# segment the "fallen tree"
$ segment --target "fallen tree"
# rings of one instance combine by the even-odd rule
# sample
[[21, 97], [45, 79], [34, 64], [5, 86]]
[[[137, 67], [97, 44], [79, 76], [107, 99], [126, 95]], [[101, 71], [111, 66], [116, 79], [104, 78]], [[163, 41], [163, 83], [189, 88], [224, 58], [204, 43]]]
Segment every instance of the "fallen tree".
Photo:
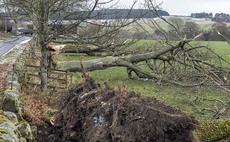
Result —
[[[130, 78], [134, 77], [133, 73], [135, 73], [135, 77], [149, 79], [154, 79], [163, 83], [171, 83], [183, 86], [195, 86], [199, 85], [218, 86], [227, 90], [230, 82], [229, 79], [229, 73], [230, 69], [228, 68], [229, 62], [217, 54], [206, 46], [193, 46], [189, 43], [198, 37], [198, 36], [191, 40], [180, 40], [177, 44], [173, 45], [169, 45], [163, 48], [159, 48], [150, 52], [143, 53], [137, 54], [132, 54], [121, 56], [109, 56], [92, 60], [86, 61], [76, 61], [58, 62], [57, 64], [57, 68], [66, 70], [72, 72], [77, 72], [81, 71], [81, 67], [80, 62], [82, 62], [84, 67], [87, 71], [100, 70], [105, 69], [111, 67], [118, 66], [127, 67], [127, 72]], [[224, 63], [227, 66], [223, 66]]]
[[52, 122], [53, 124], [53, 134], [49, 138], [50, 141], [76, 141], [83, 142], [87, 141], [96, 142], [100, 141], [113, 142], [121, 142], [140, 141], [144, 142], [163, 141], [170, 141], [174, 142], [178, 141], [189, 142], [196, 141], [193, 132], [196, 128], [197, 122], [193, 117], [189, 116], [182, 112], [174, 109], [166, 105], [152, 97], [142, 97], [132, 92], [127, 92], [126, 90], [116, 91], [107, 86], [101, 88], [93, 79], [86, 76], [85, 81], [71, 88], [63, 94], [59, 109], [60, 110], [54, 117]]
[[[60, 44], [65, 44], [65, 46], [58, 52], [63, 53], [84, 53], [88, 55], [95, 56], [112, 56], [127, 55], [134, 52], [132, 51], [125, 50], [125, 48], [131, 45], [132, 45], [138, 41], [138, 39], [127, 40], [125, 39], [117, 39], [111, 38], [113, 39], [105, 39], [100, 42], [106, 41], [107, 43], [99, 44], [101, 43], [94, 43], [88, 44], [90, 43], [84, 44], [79, 44], [77, 41], [73, 40], [63, 41], [57, 40], [52, 42]], [[134, 51], [138, 53], [140, 52], [138, 51]]]
[[[165, 39], [166, 40], [161, 40], [165, 43], [156, 47], [147, 49], [144, 47], [140, 48], [136, 51], [126, 50], [124, 41], [128, 38], [119, 38], [119, 30], [112, 36], [107, 36], [104, 38], [96, 38], [96, 40], [90, 37], [90, 41], [97, 41], [97, 44], [90, 42], [85, 45], [95, 45], [92, 47], [88, 46], [78, 47], [66, 47], [61, 50], [62, 53], [85, 53], [88, 55], [107, 56], [105, 57], [87, 61], [76, 61], [58, 62], [56, 68], [66, 70], [72, 72], [77, 72], [81, 71], [81, 62], [87, 71], [102, 70], [111, 67], [119, 66], [127, 68], [127, 73], [130, 78], [152, 79], [160, 83], [171, 83], [183, 86], [217, 86], [228, 91], [230, 86], [230, 69], [229, 67], [230, 63], [207, 46], [197, 45], [191, 42], [201, 37], [202, 34], [197, 35], [192, 39], [186, 39], [186, 35], [179, 34], [180, 27], [175, 25], [159, 15], [156, 10], [157, 6], [153, 4], [151, 0], [147, 0], [146, 6], [163, 21], [175, 31], [175, 34], [178, 34], [177, 41], [170, 41], [169, 39], [168, 32], [159, 25], [154, 19], [145, 24], [152, 28], [156, 28]], [[147, 29], [137, 22], [141, 29], [150, 33]], [[72, 43], [78, 44], [80, 42], [73, 39]], [[71, 41], [69, 40], [63, 42], [71, 43]], [[130, 46], [133, 42], [128, 42]], [[100, 33], [99, 30], [94, 34]], [[116, 40], [116, 44], [112, 43]], [[99, 24], [96, 29], [98, 29]], [[91, 29], [87, 31], [92, 31]]]
[[66, 46], [59, 51], [61, 53], [82, 53], [92, 56], [99, 56], [103, 57], [110, 56], [130, 55], [131, 54], [144, 53], [146, 52], [140, 51], [128, 51], [120, 50], [116, 51], [100, 47], [96, 46], [91, 46], [93, 47], [87, 46], [79, 46], [75, 45], [77, 46], [72, 47], [74, 46]]
[[74, 47], [70, 46], [65, 46], [65, 47], [61, 49], [61, 53], [84, 53], [88, 55], [97, 56], [112, 56], [113, 54], [113, 52], [109, 50], [107, 50], [103, 48], [96, 46], [91, 47], [89, 46], [81, 46], [83, 47], [79, 46], [81, 47], [77, 46]]

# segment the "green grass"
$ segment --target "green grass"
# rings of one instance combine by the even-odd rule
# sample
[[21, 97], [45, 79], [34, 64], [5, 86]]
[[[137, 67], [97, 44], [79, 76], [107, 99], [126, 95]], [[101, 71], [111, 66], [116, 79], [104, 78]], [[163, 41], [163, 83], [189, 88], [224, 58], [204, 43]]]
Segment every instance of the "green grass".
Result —
[[230, 62], [230, 55], [229, 57], [230, 53], [230, 46], [227, 42], [223, 42], [217, 41], [215, 42], [211, 42], [210, 45], [213, 50], [227, 60], [229, 60]]
[[[153, 96], [162, 101], [174, 107], [194, 116], [199, 119], [209, 118], [213, 118], [215, 113], [211, 112], [218, 108], [219, 109], [225, 107], [226, 110], [229, 110], [230, 108], [227, 104], [230, 100], [229, 93], [223, 91], [219, 89], [215, 88], [196, 87], [192, 88], [184, 88], [179, 86], [171, 85], [165, 85], [163, 86], [158, 83], [151, 80], [137, 80], [129, 79], [126, 72], [126, 68], [122, 67], [113, 67], [103, 70], [99, 70], [90, 72], [89, 75], [101, 84], [103, 85], [104, 82], [108, 82], [109, 85], [117, 89], [121, 86], [125, 87], [127, 90], [132, 91], [144, 96]], [[201, 44], [208, 45], [214, 50], [220, 54], [225, 58], [229, 60], [230, 46], [225, 42], [200, 42]], [[87, 56], [83, 54], [63, 54], [63, 60], [79, 60], [82, 56], [84, 60], [88, 60], [98, 58], [91, 56]], [[157, 41], [148, 41], [145, 43], [143, 43], [147, 41], [140, 41], [134, 48], [140, 48], [142, 44], [155, 45]], [[230, 111], [226, 111], [221, 117], [229, 117]], [[79, 73], [75, 73], [76, 80], [81, 80]], [[224, 105], [218, 100], [223, 100], [226, 104]]]
[[[90, 76], [97, 80], [100, 84], [103, 84], [103, 82], [108, 82], [110, 86], [112, 86], [117, 89], [121, 86], [121, 85], [126, 87], [128, 91], [133, 91], [141, 95], [146, 96], [153, 96], [162, 101], [174, 107], [175, 108], [182, 110], [200, 119], [201, 118], [208, 118], [212, 117], [209, 112], [207, 116], [207, 114], [203, 114], [201, 113], [206, 111], [200, 111], [203, 109], [212, 109], [217, 106], [221, 106], [223, 105], [216, 101], [205, 101], [201, 99], [206, 99], [213, 100], [211, 99], [230, 100], [227, 92], [224, 92], [218, 89], [209, 89], [200, 87], [194, 88], [185, 88], [177, 86], [171, 85], [166, 86], [158, 85], [158, 83], [150, 80], [136, 80], [130, 79], [127, 77], [126, 70], [125, 68], [114, 67], [104, 70], [90, 72]], [[225, 114], [225, 118], [229, 116], [229, 114]], [[212, 104], [217, 102], [216, 106]]]

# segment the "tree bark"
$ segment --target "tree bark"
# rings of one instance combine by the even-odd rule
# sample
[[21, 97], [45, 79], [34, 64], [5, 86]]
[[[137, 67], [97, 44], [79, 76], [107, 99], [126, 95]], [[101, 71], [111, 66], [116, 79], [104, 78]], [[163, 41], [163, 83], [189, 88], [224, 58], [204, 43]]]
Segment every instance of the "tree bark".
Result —
[[[89, 71], [100, 69], [103, 69], [108, 67], [117, 66], [117, 61], [122, 59], [128, 61], [132, 63], [135, 63], [148, 60], [151, 59], [155, 59], [166, 53], [170, 51], [172, 51], [177, 48], [183, 48], [185, 44], [186, 44], [192, 40], [184, 40], [180, 42], [175, 46], [166, 47], [156, 52], [153, 52], [138, 54], [133, 55], [129, 54], [125, 56], [121, 56], [115, 57], [109, 56], [104, 58], [87, 61], [84, 61], [82, 62], [85, 68]], [[76, 72], [81, 70], [80, 67], [80, 62], [78, 61], [69, 61], [67, 62], [59, 62], [57, 67], [65, 70]], [[63, 52], [65, 51], [65, 54], [68, 50], [72, 50], [73, 52], [67, 52], [70, 53], [74, 53], [74, 52], [79, 53], [84, 53], [89, 51], [89, 52], [93, 50], [92, 48], [85, 48], [87, 49], [81, 48], [77, 48], [73, 49], [67, 48], [65, 49], [64, 47]], [[95, 51], [98, 50], [100, 50], [96, 47], [95, 46]]]
[[84, 53], [88, 55], [95, 56], [112, 56], [113, 54], [113, 52], [109, 50], [104, 49], [100, 47], [95, 46], [93, 47], [86, 46], [82, 47], [77, 47], [79, 46], [73, 47], [67, 47], [69, 46], [65, 47], [62, 50], [61, 48], [61, 53]]
[[48, 1], [46, 0], [40, 0], [39, 7], [40, 21], [38, 23], [38, 32], [39, 42], [41, 50], [40, 68], [40, 72], [41, 86], [41, 90], [43, 90], [43, 91], [47, 89], [48, 69], [48, 51], [47, 44], [48, 39], [47, 30], [48, 25], [49, 15], [46, 11], [47, 11], [47, 9], [46, 5]]
[[47, 88], [47, 81], [48, 77], [47, 73], [48, 69], [47, 70], [48, 64], [48, 57], [47, 52], [48, 54], [47, 48], [45, 44], [41, 44], [41, 54], [42, 52], [40, 63], [40, 74], [41, 84], [41, 88], [42, 90], [46, 90]]
[[[184, 41], [182, 42], [176, 46], [168, 47], [162, 48], [164, 49], [157, 51], [159, 52], [152, 52], [134, 55], [119, 56], [117, 57], [110, 56], [102, 58], [87, 61], [83, 61], [82, 63], [84, 67], [87, 71], [91, 71], [96, 70], [105, 69], [109, 67], [120, 66], [125, 66], [127, 65], [123, 63], [129, 62], [130, 63], [135, 63], [148, 60], [151, 59], [156, 59], [162, 55], [177, 48], [183, 47], [188, 41]], [[58, 62], [57, 64], [57, 68], [73, 72], [77, 72], [81, 71], [80, 61], [69, 61], [65, 62]]]
[[61, 48], [61, 53], [84, 53], [89, 54], [87, 53], [94, 52], [102, 50], [101, 49], [100, 47], [95, 47], [97, 46], [93, 47], [86, 46], [78, 47], [80, 46], [73, 47], [65, 46], [62, 50]]
[[104, 57], [109, 56], [120, 56], [136, 54], [143, 54], [147, 52], [145, 51], [135, 50], [131, 51], [121, 50], [115, 51], [101, 47], [95, 46], [92, 47], [88, 46], [79, 47], [79, 46], [72, 47], [68, 46], [65, 46], [65, 47], [61, 49], [60, 53], [84, 53], [88, 55], [95, 56], [100, 56]]

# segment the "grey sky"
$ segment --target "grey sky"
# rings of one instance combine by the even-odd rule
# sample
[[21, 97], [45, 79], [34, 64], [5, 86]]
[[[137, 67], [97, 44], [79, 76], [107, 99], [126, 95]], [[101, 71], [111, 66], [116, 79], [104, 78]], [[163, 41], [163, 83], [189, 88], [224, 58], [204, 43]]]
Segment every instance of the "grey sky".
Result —
[[[190, 15], [191, 13], [198, 12], [208, 12], [218, 13], [222, 12], [230, 14], [230, 0], [157, 0], [157, 3], [159, 3], [163, 2], [161, 6], [163, 9], [164, 10], [168, 11], [171, 15]], [[119, 4], [120, 4], [124, 5], [128, 7], [133, 4], [133, 0], [120, 0]], [[136, 8], [140, 5], [138, 4], [137, 4]], [[141, 1], [142, 1], [142, 4], [144, 0], [138, 0]]]

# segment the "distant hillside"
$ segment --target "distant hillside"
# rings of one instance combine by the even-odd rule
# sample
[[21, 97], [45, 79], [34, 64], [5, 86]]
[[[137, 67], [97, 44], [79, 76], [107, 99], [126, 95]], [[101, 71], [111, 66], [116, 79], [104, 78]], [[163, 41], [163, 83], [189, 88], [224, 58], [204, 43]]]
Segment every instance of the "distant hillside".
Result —
[[133, 10], [125, 9], [103, 9], [105, 10], [94, 11], [91, 16], [92, 19], [123, 19], [140, 18], [153, 18], [157, 17], [157, 13], [159, 14], [161, 16], [169, 16], [169, 13], [165, 11], [161, 10], [159, 10], [156, 12], [158, 13], [152, 11], [147, 9], [131, 9]]
[[209, 13], [204, 12], [200, 13], [192, 13], [191, 16], [193, 18], [208, 18], [212, 20], [212, 21], [221, 22], [225, 22], [230, 23], [230, 14], [224, 13], [217, 13], [214, 15], [213, 13]]
[[[199, 25], [200, 28], [204, 30], [209, 30], [214, 23], [215, 23], [217, 22], [210, 20], [212, 19], [202, 18], [194, 18], [187, 16], [188, 17], [184, 16], [169, 16], [165, 18], [166, 20], [170, 21], [171, 18], [179, 18], [183, 20], [185, 22], [193, 22]], [[157, 21], [159, 25], [160, 25], [165, 29], [166, 29], [170, 26], [168, 24], [161, 19], [156, 19], [156, 23]]]
[[[158, 10], [156, 14], [156, 12], [146, 9], [131, 9], [133, 10], [127, 9], [104, 9], [102, 10], [96, 10], [92, 12], [90, 16], [88, 16], [89, 14], [88, 12], [84, 11], [79, 12], [74, 12], [74, 14], [69, 14], [72, 16], [68, 16], [64, 19], [67, 20], [76, 20], [83, 17], [88, 17], [87, 19], [94, 19], [98, 20], [109, 19], [124, 19], [141, 18], [156, 18], [158, 13], [161, 16], [169, 16], [169, 13], [165, 11], [161, 10]], [[55, 19], [55, 16], [54, 17]]]

